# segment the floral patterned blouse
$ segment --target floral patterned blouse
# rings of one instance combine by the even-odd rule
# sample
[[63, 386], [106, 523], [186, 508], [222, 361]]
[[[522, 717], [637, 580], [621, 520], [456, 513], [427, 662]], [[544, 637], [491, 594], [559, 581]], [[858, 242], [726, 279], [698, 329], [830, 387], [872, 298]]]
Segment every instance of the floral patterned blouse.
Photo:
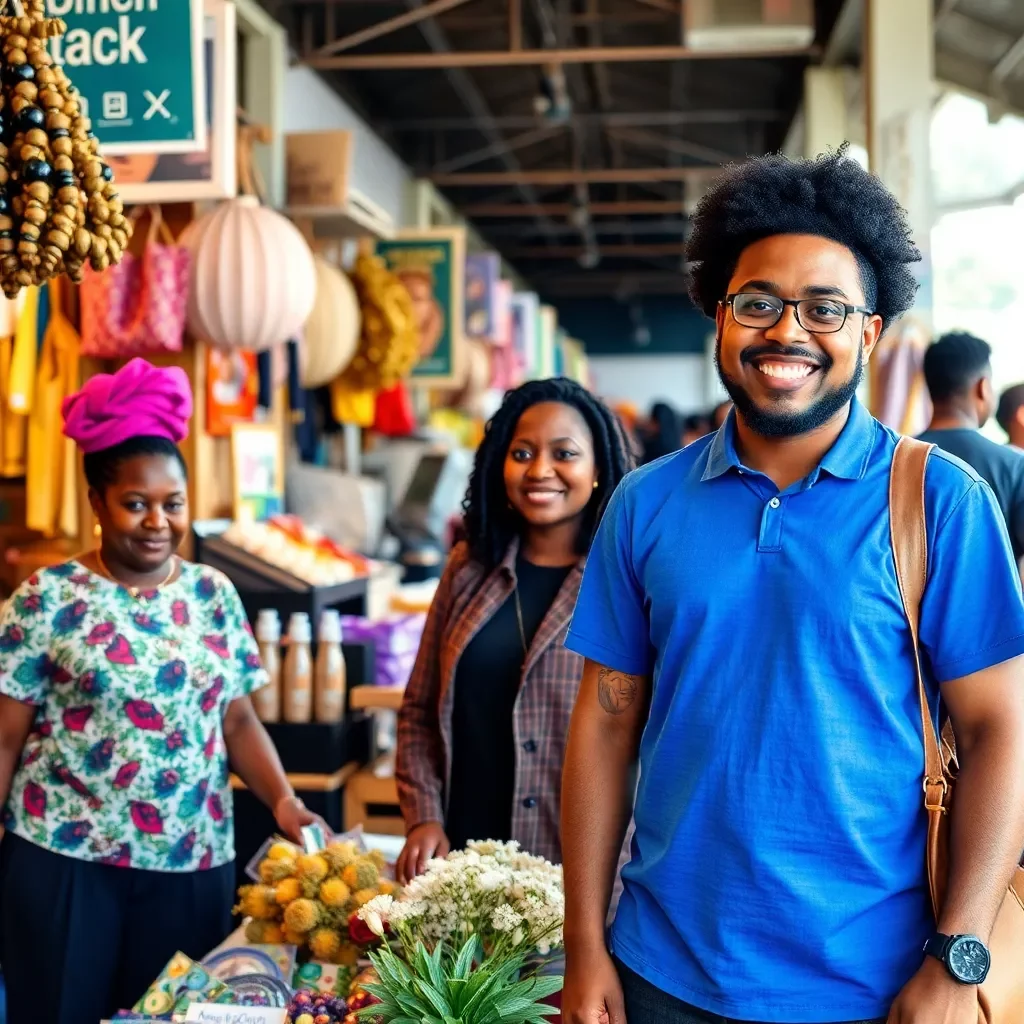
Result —
[[232, 800], [222, 723], [229, 703], [265, 684], [266, 678], [241, 602], [228, 578], [208, 567], [183, 562], [179, 578], [161, 589], [134, 597], [125, 589], [74, 561], [40, 571], [17, 590], [0, 615], [0, 693], [38, 708], [4, 812], [4, 825], [22, 838], [54, 852], [89, 861], [150, 870], [180, 872], [223, 866], [234, 858]]

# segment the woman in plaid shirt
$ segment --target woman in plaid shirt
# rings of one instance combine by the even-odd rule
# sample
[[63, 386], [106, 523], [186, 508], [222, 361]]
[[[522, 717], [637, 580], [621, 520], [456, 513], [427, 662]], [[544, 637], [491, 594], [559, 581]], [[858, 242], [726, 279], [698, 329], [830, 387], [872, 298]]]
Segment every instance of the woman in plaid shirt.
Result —
[[618, 421], [601, 401], [568, 379], [532, 381], [509, 393], [489, 425], [478, 451], [464, 506], [467, 541], [454, 547], [430, 610], [421, 646], [400, 713], [396, 777], [408, 838], [397, 868], [403, 882], [421, 872], [430, 858], [464, 846], [469, 839], [517, 840], [525, 850], [560, 863], [559, 809], [562, 766], [568, 726], [582, 670], [582, 660], [563, 646], [590, 544], [606, 501], [632, 464]]

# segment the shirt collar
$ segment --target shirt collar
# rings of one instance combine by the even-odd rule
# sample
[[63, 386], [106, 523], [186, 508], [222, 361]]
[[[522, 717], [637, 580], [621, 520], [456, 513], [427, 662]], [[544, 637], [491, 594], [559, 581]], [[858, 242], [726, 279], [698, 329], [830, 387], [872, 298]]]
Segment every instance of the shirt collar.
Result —
[[[810, 476], [808, 483], [815, 483], [822, 471], [837, 479], [856, 480], [863, 478], [870, 456], [875, 434], [875, 420], [858, 400], [853, 398], [849, 418], [840, 435]], [[742, 464], [736, 448], [735, 410], [731, 410], [725, 423], [716, 434], [709, 448], [707, 465], [702, 476], [702, 481], [714, 480], [724, 475], [731, 469], [740, 469]]]

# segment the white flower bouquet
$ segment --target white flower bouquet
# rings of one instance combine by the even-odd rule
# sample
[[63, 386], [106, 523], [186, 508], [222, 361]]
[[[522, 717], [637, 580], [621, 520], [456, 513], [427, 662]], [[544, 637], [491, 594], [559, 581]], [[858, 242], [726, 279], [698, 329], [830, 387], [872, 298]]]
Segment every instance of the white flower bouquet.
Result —
[[392, 941], [369, 955], [381, 983], [366, 987], [381, 1003], [359, 1014], [378, 1020], [421, 1020], [449, 1024], [488, 1024], [499, 1019], [507, 1024], [540, 1024], [557, 1010], [543, 1002], [561, 988], [562, 977], [539, 977], [526, 970], [527, 959], [536, 954], [545, 956], [562, 943], [564, 900], [561, 869], [538, 857], [522, 853], [515, 843], [471, 842], [468, 849], [430, 862], [424, 875], [414, 880], [397, 899], [386, 895], [376, 897], [360, 909], [359, 917], [371, 931]]
[[564, 899], [561, 868], [521, 851], [516, 843], [470, 842], [468, 849], [428, 863], [426, 872], [408, 885], [398, 900], [380, 896], [363, 907], [358, 916], [379, 935], [387, 929], [402, 944], [419, 940], [430, 950], [440, 942], [460, 945], [472, 935], [478, 936], [487, 957], [503, 949], [513, 949], [528, 954], [535, 950], [543, 956], [562, 943]]

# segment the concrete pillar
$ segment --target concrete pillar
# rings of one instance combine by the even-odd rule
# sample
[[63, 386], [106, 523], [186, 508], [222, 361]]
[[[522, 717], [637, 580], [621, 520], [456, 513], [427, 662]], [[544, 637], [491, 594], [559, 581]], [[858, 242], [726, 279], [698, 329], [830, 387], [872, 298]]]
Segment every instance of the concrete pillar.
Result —
[[920, 274], [921, 286], [914, 315], [930, 327], [932, 303], [930, 253], [930, 235], [934, 218], [930, 147], [930, 127], [935, 93], [933, 0], [866, 0], [864, 73], [866, 78], [867, 141], [871, 170], [882, 178], [908, 211], [914, 236], [926, 257]]
[[930, 237], [934, 216], [930, 147], [930, 128], [935, 90], [933, 0], [865, 0], [864, 55], [866, 130], [870, 166], [899, 199], [908, 212], [913, 235], [925, 259], [914, 268], [920, 284], [913, 310], [889, 331], [873, 362], [871, 401], [876, 415], [893, 428], [910, 434], [924, 428], [929, 411], [926, 393], [921, 380], [920, 363], [932, 333], [932, 278]]
[[803, 114], [803, 157], [812, 158], [826, 151], [838, 149], [841, 144], [850, 138], [846, 81], [846, 69], [839, 67], [808, 67], [805, 72]]

